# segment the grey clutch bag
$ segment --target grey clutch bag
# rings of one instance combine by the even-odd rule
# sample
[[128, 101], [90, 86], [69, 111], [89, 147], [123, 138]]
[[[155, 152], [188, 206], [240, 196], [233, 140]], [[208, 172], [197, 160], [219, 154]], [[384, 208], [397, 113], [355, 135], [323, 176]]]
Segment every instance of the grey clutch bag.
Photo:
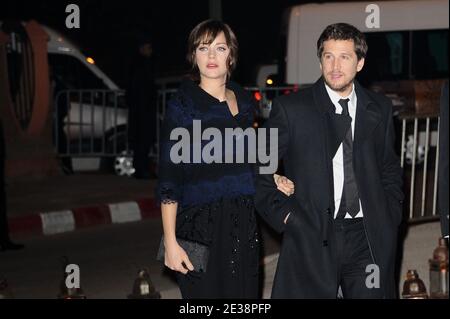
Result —
[[[205, 245], [195, 242], [178, 238], [177, 239], [178, 243], [186, 252], [194, 268], [194, 272], [206, 272], [207, 268], [208, 261], [209, 255], [209, 247]], [[163, 236], [161, 239], [159, 248], [157, 256], [157, 260], [164, 262], [165, 251], [164, 242]]]

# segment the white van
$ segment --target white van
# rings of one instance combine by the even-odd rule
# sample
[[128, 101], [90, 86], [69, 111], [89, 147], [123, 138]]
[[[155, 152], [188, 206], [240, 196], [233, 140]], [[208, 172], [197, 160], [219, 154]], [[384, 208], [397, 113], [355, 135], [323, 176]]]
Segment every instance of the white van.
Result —
[[[439, 96], [443, 80], [448, 78], [448, 48], [449, 0], [399, 0], [392, 1], [337, 2], [318, 4], [313, 3], [295, 6], [290, 9], [287, 26], [285, 80], [287, 84], [305, 86], [313, 84], [321, 75], [317, 53], [317, 40], [327, 25], [340, 22], [352, 24], [364, 33], [369, 47], [364, 68], [356, 77], [365, 86], [383, 93], [392, 99], [394, 107], [394, 115], [410, 113], [417, 114], [438, 114]], [[425, 129], [419, 123], [418, 145], [416, 155], [419, 161], [423, 160], [426, 141]], [[413, 132], [406, 128], [406, 161], [411, 163], [413, 155]], [[437, 122], [431, 125], [430, 146], [436, 146], [437, 138]], [[399, 127], [397, 135], [402, 135]]]
[[[69, 140], [69, 151], [71, 155], [73, 169], [78, 171], [89, 170], [97, 170], [101, 167], [112, 169], [119, 175], [130, 175], [134, 172], [131, 159], [127, 154], [126, 129], [128, 112], [125, 106], [125, 98], [124, 93], [101, 69], [96, 66], [93, 58], [85, 56], [79, 48], [57, 31], [46, 26], [42, 26], [50, 38], [48, 45], [48, 63], [52, 71], [64, 84], [67, 89], [84, 90], [81, 97], [75, 95], [70, 97], [70, 111], [64, 119], [64, 131]], [[120, 155], [113, 157], [86, 157], [86, 154], [101, 153], [113, 150]], [[54, 98], [65, 99], [64, 93]]]
[[[286, 64], [286, 83], [291, 84], [305, 85], [314, 83], [320, 76], [319, 61], [316, 54], [317, 39], [327, 25], [339, 22], [345, 22], [353, 25], [366, 34], [369, 47], [369, 55], [378, 49], [376, 45], [371, 46], [371, 41], [383, 34], [389, 47], [384, 53], [389, 54], [392, 62], [392, 71], [404, 77], [413, 76], [414, 57], [406, 57], [402, 56], [403, 51], [408, 51], [412, 54], [415, 38], [413, 32], [431, 30], [436, 31], [427, 41], [439, 41], [440, 34], [444, 34], [446, 29], [447, 39], [440, 39], [448, 44], [449, 12], [449, 0], [408, 0], [404, 1], [381, 1], [343, 2], [316, 4], [307, 4], [291, 7], [288, 25]], [[379, 10], [379, 27], [371, 28], [366, 19], [372, 14], [374, 4]], [[435, 59], [447, 60], [447, 52], [435, 50], [431, 52], [436, 54]]]
[[[83, 85], [90, 89], [99, 88], [114, 90], [119, 90], [119, 88], [104, 72], [95, 65], [95, 60], [91, 57], [86, 57], [77, 46], [57, 31], [45, 25], [41, 25], [48, 35], [49, 36], [49, 40], [47, 44], [48, 50], [49, 65], [53, 67], [64, 64], [67, 66], [63, 72], [75, 71], [75, 72], [79, 73], [80, 80], [88, 80], [84, 84], [73, 82], [72, 85]], [[65, 78], [69, 81], [69, 76], [65, 74], [60, 75], [66, 75]]]
[[[49, 39], [47, 45], [49, 72], [51, 79], [51, 86], [56, 91], [53, 97], [55, 108], [55, 124], [62, 126], [57, 138], [63, 138], [67, 141], [65, 149], [61, 150], [57, 140], [55, 145], [60, 155], [68, 154], [72, 163], [73, 171], [98, 170], [102, 166], [109, 166], [108, 169], [115, 169], [116, 173], [122, 175], [130, 175], [134, 172], [131, 159], [127, 154], [126, 136], [128, 112], [125, 103], [125, 94], [101, 69], [96, 66], [93, 58], [85, 56], [78, 47], [57, 31], [45, 25], [40, 25], [48, 35]], [[11, 27], [8, 27], [12, 41], [9, 50], [12, 54], [16, 50], [20, 55], [20, 45], [16, 44], [23, 40], [23, 30], [17, 30], [25, 22], [19, 23], [14, 22]], [[117, 156], [106, 155], [114, 152]], [[4, 23], [0, 21], [0, 29]], [[69, 94], [67, 90], [72, 90]]]

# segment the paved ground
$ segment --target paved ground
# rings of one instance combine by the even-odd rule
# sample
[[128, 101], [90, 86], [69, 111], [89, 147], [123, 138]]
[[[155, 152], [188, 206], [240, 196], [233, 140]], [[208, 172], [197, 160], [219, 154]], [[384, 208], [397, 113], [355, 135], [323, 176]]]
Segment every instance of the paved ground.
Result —
[[[143, 181], [110, 175], [90, 174], [77, 174], [30, 181], [8, 181], [8, 214], [12, 236], [17, 241], [24, 242], [27, 247], [24, 251], [0, 253], [0, 273], [7, 277], [14, 287], [18, 298], [53, 298], [61, 276], [60, 256], [66, 255], [83, 265], [83, 275], [86, 292], [93, 298], [124, 298], [130, 289], [138, 268], [145, 264], [149, 268], [156, 287], [161, 291], [164, 298], [179, 298], [179, 292], [174, 282], [162, 270], [161, 265], [154, 260], [161, 233], [159, 211], [153, 199], [155, 180]], [[439, 224], [436, 222], [409, 227], [403, 247], [399, 289], [400, 291], [407, 269], [417, 269], [428, 288], [428, 262], [440, 234]], [[265, 245], [263, 262], [265, 271], [264, 296], [268, 298], [276, 265], [280, 239], [263, 226], [263, 241]]]
[[[162, 298], [180, 298], [180, 294], [175, 282], [170, 274], [155, 258], [161, 236], [161, 219], [152, 218], [136, 222], [131, 222], [118, 225], [104, 225], [61, 234], [42, 236], [27, 236], [19, 239], [26, 245], [26, 249], [19, 251], [9, 251], [0, 253], [0, 276], [7, 279], [17, 299], [29, 298], [48, 299], [55, 299], [59, 291], [59, 285], [63, 277], [61, 258], [67, 256], [70, 262], [80, 266], [81, 286], [89, 299], [102, 299], [106, 298], [123, 299], [131, 292], [138, 270], [145, 267], [149, 270], [150, 277], [157, 291], [161, 292]], [[278, 243], [264, 230], [263, 235], [265, 242], [264, 253], [272, 256], [265, 259], [265, 263], [269, 264], [274, 259], [273, 255], [278, 250]], [[273, 268], [261, 268], [267, 272], [266, 297], [268, 297], [273, 276]]]
[[44, 179], [24, 180], [13, 180], [7, 182], [8, 213], [10, 217], [18, 217], [36, 213], [64, 210], [113, 202], [121, 202], [132, 201], [143, 198], [153, 198], [156, 180], [137, 180], [132, 178], [101, 174], [82, 174], [78, 174], [49, 177]]
[[158, 217], [160, 213], [153, 199], [156, 180], [139, 180], [111, 175], [93, 174], [74, 174], [30, 180], [13, 180], [7, 182], [7, 195], [8, 215], [12, 236], [18, 235], [53, 234], [83, 228], [113, 223], [117, 223], [141, 220], [148, 217]]

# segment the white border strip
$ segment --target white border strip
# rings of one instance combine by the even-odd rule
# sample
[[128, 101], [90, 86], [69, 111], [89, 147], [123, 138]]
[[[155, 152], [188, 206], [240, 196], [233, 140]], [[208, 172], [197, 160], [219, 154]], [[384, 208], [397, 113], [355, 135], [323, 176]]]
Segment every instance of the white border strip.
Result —
[[109, 207], [111, 218], [112, 223], [124, 223], [129, 222], [138, 221], [142, 219], [139, 205], [135, 202], [123, 202], [125, 203], [109, 204]]
[[42, 224], [42, 231], [44, 235], [48, 235], [66, 232], [69, 232], [75, 230], [75, 220], [72, 211], [68, 210], [63, 211], [59, 211], [46, 213], [40, 213], [41, 220]]

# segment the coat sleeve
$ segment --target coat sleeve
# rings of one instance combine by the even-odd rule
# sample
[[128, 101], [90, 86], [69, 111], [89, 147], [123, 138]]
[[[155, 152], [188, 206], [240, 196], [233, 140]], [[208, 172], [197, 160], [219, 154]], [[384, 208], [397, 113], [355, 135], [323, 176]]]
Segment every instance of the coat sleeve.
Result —
[[156, 188], [156, 199], [158, 204], [162, 203], [165, 204], [176, 203], [180, 202], [182, 198], [183, 182], [183, 163], [174, 163], [171, 158], [170, 153], [172, 147], [177, 141], [170, 139], [171, 132], [177, 127], [181, 127], [181, 123], [179, 123], [179, 110], [180, 108], [175, 101], [169, 101], [160, 131], [160, 143], [159, 147], [160, 151], [159, 155], [158, 176], [158, 184]]
[[442, 92], [440, 104], [439, 145], [439, 164], [438, 200], [438, 204], [441, 221], [442, 234], [444, 237], [449, 235], [449, 198], [448, 194], [449, 190], [449, 117], [448, 80], [444, 86]]
[[401, 222], [403, 209], [403, 203], [404, 195], [402, 189], [403, 180], [399, 157], [397, 155], [395, 151], [395, 134], [393, 122], [392, 107], [391, 101], [386, 98], [386, 102], [389, 106], [389, 110], [388, 115], [385, 135], [385, 139], [383, 155], [383, 163], [381, 173], [382, 184], [387, 198], [390, 211], [393, 215], [394, 219], [398, 224]]
[[[289, 197], [277, 189], [276, 185], [273, 179], [273, 172], [268, 174], [261, 174], [261, 168], [266, 165], [259, 162], [256, 179], [256, 187], [255, 204], [258, 212], [265, 221], [273, 228], [280, 233], [284, 231], [285, 226], [284, 221], [285, 217], [294, 210], [295, 204], [294, 196]], [[265, 146], [267, 148], [258, 150], [258, 154], [267, 150], [272, 154], [278, 154], [278, 160], [282, 159], [287, 152], [290, 137], [289, 134], [289, 125], [285, 110], [281, 103], [275, 98], [270, 115], [270, 117], [265, 126], [266, 132], [266, 141], [265, 145], [259, 145], [260, 148]], [[271, 129], [277, 129], [278, 147], [273, 143], [270, 143], [269, 133]]]

